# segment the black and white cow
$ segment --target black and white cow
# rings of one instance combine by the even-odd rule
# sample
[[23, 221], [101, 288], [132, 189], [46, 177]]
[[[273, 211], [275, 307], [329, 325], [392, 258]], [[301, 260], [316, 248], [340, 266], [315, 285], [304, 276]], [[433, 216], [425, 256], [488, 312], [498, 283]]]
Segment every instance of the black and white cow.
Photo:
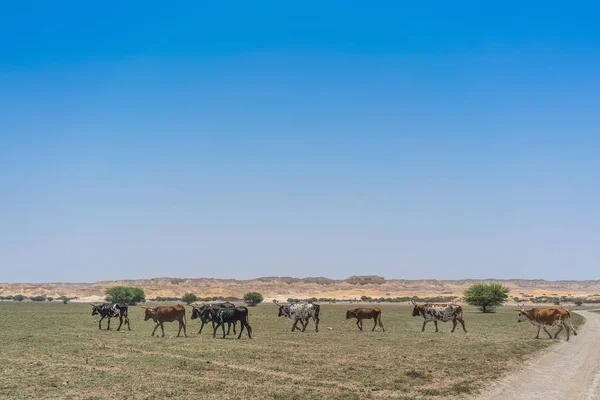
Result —
[[246, 328], [249, 339], [252, 339], [252, 330], [249, 324], [248, 309], [242, 306], [233, 308], [214, 308], [209, 305], [202, 313], [205, 314], [205, 318], [208, 318], [216, 324], [213, 329], [213, 338], [216, 338], [216, 333], [219, 327], [222, 327], [223, 334], [223, 338], [225, 338], [225, 323], [235, 323], [239, 321], [241, 325], [240, 331], [238, 338], [239, 340], [245, 328]]
[[433, 320], [435, 327], [435, 331], [438, 332], [438, 327], [437, 322], [439, 321], [446, 322], [452, 320], [453, 324], [452, 332], [454, 332], [457, 325], [457, 321], [460, 322], [465, 333], [467, 333], [463, 317], [462, 307], [454, 304], [427, 304], [419, 305], [413, 300], [410, 302], [414, 305], [412, 316], [423, 316], [424, 320], [422, 328], [422, 332], [423, 332], [427, 323]]
[[292, 331], [296, 331], [298, 322], [300, 322], [302, 326], [302, 332], [304, 332], [311, 317], [315, 323], [315, 331], [318, 332], [320, 305], [313, 303], [302, 302], [286, 305], [280, 305], [276, 300], [272, 300], [279, 308], [278, 316], [288, 317], [293, 320]]
[[[221, 303], [215, 303], [208, 305], [203, 303], [202, 305], [192, 304], [193, 309], [192, 310], [191, 319], [201, 319], [201, 327], [197, 334], [201, 334], [204, 326], [204, 325], [211, 321], [214, 329], [215, 323], [211, 318], [211, 313], [207, 313], [203, 312], [209, 307], [216, 309], [227, 308], [235, 308], [235, 304], [228, 302]], [[227, 335], [231, 334], [230, 333], [231, 327], [233, 325], [234, 336], [236, 333], [236, 320], [232, 323], [228, 323], [228, 328]]]
[[110, 319], [118, 317], [120, 322], [117, 331], [119, 331], [124, 321], [127, 326], [129, 331], [131, 330], [129, 321], [128, 316], [128, 305], [124, 303], [116, 303], [112, 304], [110, 303], [96, 304], [90, 303], [92, 306], [92, 315], [100, 315], [100, 319], [98, 323], [99, 329], [101, 329], [101, 322], [104, 318], [108, 318], [107, 326], [107, 330], [110, 330]]

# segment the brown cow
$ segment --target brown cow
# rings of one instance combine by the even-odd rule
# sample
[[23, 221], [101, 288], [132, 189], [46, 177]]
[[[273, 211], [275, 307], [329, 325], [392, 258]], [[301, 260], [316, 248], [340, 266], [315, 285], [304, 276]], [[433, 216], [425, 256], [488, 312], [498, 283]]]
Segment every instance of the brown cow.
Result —
[[186, 323], [185, 308], [179, 304], [174, 306], [161, 306], [153, 308], [141, 307], [145, 309], [145, 316], [144, 321], [152, 319], [156, 324], [151, 336], [154, 336], [156, 330], [160, 325], [162, 332], [162, 337], [164, 337], [164, 322], [172, 322], [177, 320], [179, 323], [179, 329], [177, 337], [179, 337], [183, 327], [185, 337], [187, 337], [186, 328]]
[[354, 308], [356, 309], [347, 310], [346, 319], [356, 318], [357, 319], [356, 323], [358, 327], [362, 332], [363, 319], [374, 319], [374, 325], [372, 329], [373, 332], [378, 324], [384, 332], [385, 330], [381, 318], [381, 308]]
[[538, 327], [536, 339], [539, 339], [539, 333], [542, 328], [548, 335], [550, 340], [553, 338], [546, 328], [546, 326], [558, 326], [559, 328], [554, 336], [554, 340], [562, 330], [564, 326], [566, 329], [568, 342], [570, 338], [570, 330], [572, 330], [575, 336], [578, 335], [571, 322], [569, 311], [563, 307], [555, 307], [553, 308], [534, 308], [529, 310], [519, 309], [518, 322], [529, 320], [533, 325]]

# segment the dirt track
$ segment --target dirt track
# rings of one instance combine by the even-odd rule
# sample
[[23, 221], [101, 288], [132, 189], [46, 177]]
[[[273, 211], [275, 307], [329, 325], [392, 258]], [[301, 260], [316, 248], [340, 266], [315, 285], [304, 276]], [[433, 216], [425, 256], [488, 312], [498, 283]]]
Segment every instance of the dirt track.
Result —
[[[576, 337], [571, 336], [571, 342], [566, 342], [564, 331], [559, 337], [562, 341], [551, 348], [549, 352], [541, 357], [530, 361], [519, 371], [500, 380], [491, 386], [488, 392], [481, 395], [478, 400], [523, 400], [552, 399], [587, 400], [600, 399], [600, 314], [588, 311], [576, 311], [587, 320]], [[532, 335], [536, 334], [532, 326]], [[540, 337], [544, 334], [542, 330]]]

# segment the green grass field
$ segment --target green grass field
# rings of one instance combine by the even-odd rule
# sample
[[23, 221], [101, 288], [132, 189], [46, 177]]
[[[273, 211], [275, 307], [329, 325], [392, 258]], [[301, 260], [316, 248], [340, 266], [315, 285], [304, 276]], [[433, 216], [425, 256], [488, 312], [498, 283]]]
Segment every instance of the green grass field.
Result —
[[[352, 399], [379, 398], [383, 399], [462, 398], [473, 395], [491, 379], [510, 369], [516, 368], [523, 358], [551, 344], [550, 340], [534, 340], [535, 328], [529, 323], [517, 324], [515, 308], [499, 307], [496, 314], [483, 314], [472, 308], [465, 308], [466, 335], [459, 327], [450, 335], [451, 323], [441, 324], [437, 335], [431, 322], [421, 334], [422, 317], [411, 317], [412, 308], [406, 305], [381, 305], [386, 332], [371, 332], [371, 321], [364, 321], [365, 331], [359, 332], [353, 320], [345, 321], [346, 305], [322, 304], [320, 332], [315, 334], [312, 320], [305, 333], [292, 333], [290, 319], [278, 318], [275, 304], [266, 304], [250, 309], [250, 321], [255, 339], [212, 339], [211, 328], [198, 335], [199, 322], [190, 320], [188, 311], [188, 338], [176, 338], [177, 323], [166, 324], [166, 338], [149, 337], [155, 324], [143, 321], [143, 310], [137, 306], [130, 309], [131, 331], [117, 332], [114, 319], [110, 331], [97, 330], [97, 318], [91, 316], [91, 308], [88, 304], [30, 303], [0, 302], [0, 344], [2, 351], [0, 370], [0, 398], [17, 399], [45, 398], [60, 399], [161, 399], [165, 398], [206, 399]], [[581, 323], [582, 318], [573, 313], [575, 325]]]

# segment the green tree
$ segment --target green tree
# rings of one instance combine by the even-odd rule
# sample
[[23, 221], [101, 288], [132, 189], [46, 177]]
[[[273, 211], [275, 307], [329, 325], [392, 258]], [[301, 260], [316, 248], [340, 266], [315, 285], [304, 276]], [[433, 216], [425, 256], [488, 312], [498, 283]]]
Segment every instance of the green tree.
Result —
[[464, 292], [464, 299], [468, 304], [480, 307], [481, 310], [485, 313], [490, 311], [490, 307], [494, 307], [503, 304], [508, 298], [509, 289], [500, 284], [493, 283], [491, 284], [476, 284], [472, 286]]
[[55, 299], [53, 297], [49, 297], [46, 299], [50, 302], [51, 302]]
[[143, 290], [139, 288], [135, 287], [117, 286], [110, 288], [105, 291], [106, 297], [105, 296], [106, 301], [113, 303], [122, 302], [130, 305], [134, 305], [137, 303], [145, 301], [145, 294]]
[[64, 303], [62, 304], [67, 304], [69, 301], [73, 299], [74, 298], [70, 298], [64, 295], [63, 295], [58, 298], [58, 299], [62, 301]]
[[26, 299], [27, 297], [21, 294], [18, 294], [13, 297], [13, 300], [18, 301], [22, 301]]
[[255, 306], [263, 301], [263, 295], [257, 292], [249, 292], [244, 295], [244, 301], [250, 306]]
[[185, 293], [182, 298], [182, 302], [183, 300], [188, 305], [197, 301], [198, 301], [198, 296], [192, 293]]

